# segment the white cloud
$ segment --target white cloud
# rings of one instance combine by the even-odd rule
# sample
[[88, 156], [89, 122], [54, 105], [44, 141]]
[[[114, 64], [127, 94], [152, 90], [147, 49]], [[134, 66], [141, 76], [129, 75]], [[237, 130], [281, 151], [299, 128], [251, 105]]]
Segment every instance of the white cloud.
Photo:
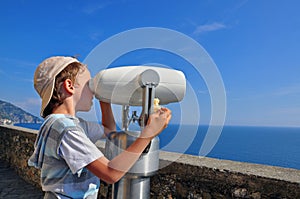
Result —
[[40, 106], [41, 104], [41, 99], [37, 98], [28, 98], [23, 101], [19, 102], [15, 102], [16, 104], [17, 105], [21, 107], [22, 108], [27, 108], [33, 106]]
[[84, 7], [83, 6], [82, 12], [88, 15], [90, 15], [95, 13], [105, 8], [106, 7], [112, 3], [108, 2], [101, 2], [103, 3], [98, 2], [95, 4], [90, 4]]
[[103, 34], [99, 32], [95, 32], [90, 34], [89, 35], [90, 39], [93, 41], [99, 41], [99, 39], [102, 35]]
[[7, 65], [7, 64], [16, 66], [17, 67], [27, 68], [28, 66], [30, 67], [37, 66], [37, 64], [35, 63], [24, 60], [14, 59], [15, 58], [0, 57], [0, 60], [3, 65]]
[[273, 91], [273, 95], [278, 96], [284, 96], [298, 94], [296, 95], [300, 94], [300, 85], [292, 85], [288, 86], [280, 88], [274, 92]]
[[300, 107], [284, 107], [280, 108], [277, 108], [273, 110], [273, 114], [280, 115], [284, 114], [287, 115], [291, 115], [296, 116], [297, 114], [297, 119], [299, 123], [300, 119], [299, 120], [300, 113]]
[[19, 101], [13, 102], [12, 103], [24, 110], [36, 116], [40, 116], [39, 115], [41, 104], [41, 99], [39, 98], [28, 98], [23, 101]]
[[226, 25], [222, 24], [223, 23], [214, 22], [214, 23], [202, 25], [198, 26], [194, 32], [194, 34], [200, 34], [204, 32], [209, 32], [218, 30], [226, 28]]

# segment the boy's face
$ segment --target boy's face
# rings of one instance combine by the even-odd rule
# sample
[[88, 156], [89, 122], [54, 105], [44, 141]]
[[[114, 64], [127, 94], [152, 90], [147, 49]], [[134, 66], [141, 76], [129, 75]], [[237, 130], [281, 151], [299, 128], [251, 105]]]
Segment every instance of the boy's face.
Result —
[[91, 78], [91, 76], [89, 71], [86, 67], [85, 70], [83, 72], [79, 72], [77, 76], [76, 81], [74, 87], [75, 87], [74, 100], [76, 105], [75, 107], [75, 111], [89, 111], [91, 108], [92, 104], [93, 94], [91, 90], [89, 88], [88, 83]]

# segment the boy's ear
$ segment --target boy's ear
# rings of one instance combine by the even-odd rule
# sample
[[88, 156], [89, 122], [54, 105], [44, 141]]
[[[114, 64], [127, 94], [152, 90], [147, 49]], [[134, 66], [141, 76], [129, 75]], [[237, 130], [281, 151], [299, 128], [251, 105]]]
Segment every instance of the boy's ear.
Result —
[[68, 79], [65, 80], [63, 86], [64, 84], [64, 88], [68, 93], [73, 94], [74, 92], [74, 86], [72, 80]]

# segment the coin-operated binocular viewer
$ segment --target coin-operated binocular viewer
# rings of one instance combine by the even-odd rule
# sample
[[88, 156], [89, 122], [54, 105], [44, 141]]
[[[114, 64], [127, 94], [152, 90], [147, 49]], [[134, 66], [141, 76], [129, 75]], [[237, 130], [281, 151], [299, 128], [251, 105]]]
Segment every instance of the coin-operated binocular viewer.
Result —
[[[158, 98], [161, 105], [168, 104], [174, 102], [178, 102], [182, 100], [185, 94], [186, 84], [185, 76], [181, 71], [165, 68], [146, 66], [126, 66], [124, 67], [111, 68], [99, 72], [90, 82], [90, 87], [95, 94], [96, 98], [102, 101], [114, 104], [122, 105], [122, 131], [110, 133], [106, 142], [105, 151], [107, 158], [112, 159], [123, 151], [136, 140], [147, 123], [148, 117], [158, 105]], [[113, 185], [112, 192], [112, 197], [120, 199], [133, 199], [138, 198], [143, 199], [150, 198], [150, 177], [159, 169], [159, 138], [155, 137], [146, 148], [135, 164], [121, 180]], [[129, 110], [129, 106], [141, 106], [142, 108], [140, 115], [134, 110], [130, 115]], [[137, 122], [141, 130], [130, 130], [129, 127], [131, 122]]]

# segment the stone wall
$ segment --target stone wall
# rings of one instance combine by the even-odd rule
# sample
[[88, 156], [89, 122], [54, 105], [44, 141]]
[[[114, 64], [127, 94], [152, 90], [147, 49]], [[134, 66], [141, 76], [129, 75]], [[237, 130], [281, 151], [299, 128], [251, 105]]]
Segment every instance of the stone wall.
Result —
[[[151, 198], [201, 198], [205, 199], [216, 198], [251, 198], [255, 199], [266, 198], [288, 198], [293, 199], [300, 198], [300, 170], [245, 163], [201, 157], [165, 152], [160, 152], [160, 169], [158, 173], [151, 178]], [[0, 126], [0, 158], [6, 161], [27, 181], [39, 187], [39, 177], [40, 173], [37, 169], [27, 166], [28, 157], [33, 153], [33, 145], [38, 131], [18, 127], [10, 126]], [[108, 197], [111, 187], [102, 183], [101, 190], [98, 198], [103, 198]], [[103, 150], [103, 143], [99, 142], [99, 148]]]
[[39, 179], [40, 174], [39, 170], [28, 166], [27, 161], [33, 152], [34, 144], [37, 135], [37, 131], [32, 130], [24, 128], [12, 126], [0, 126], [0, 159], [4, 160], [10, 164], [16, 171], [19, 175], [27, 181], [39, 187], [40, 177]]

